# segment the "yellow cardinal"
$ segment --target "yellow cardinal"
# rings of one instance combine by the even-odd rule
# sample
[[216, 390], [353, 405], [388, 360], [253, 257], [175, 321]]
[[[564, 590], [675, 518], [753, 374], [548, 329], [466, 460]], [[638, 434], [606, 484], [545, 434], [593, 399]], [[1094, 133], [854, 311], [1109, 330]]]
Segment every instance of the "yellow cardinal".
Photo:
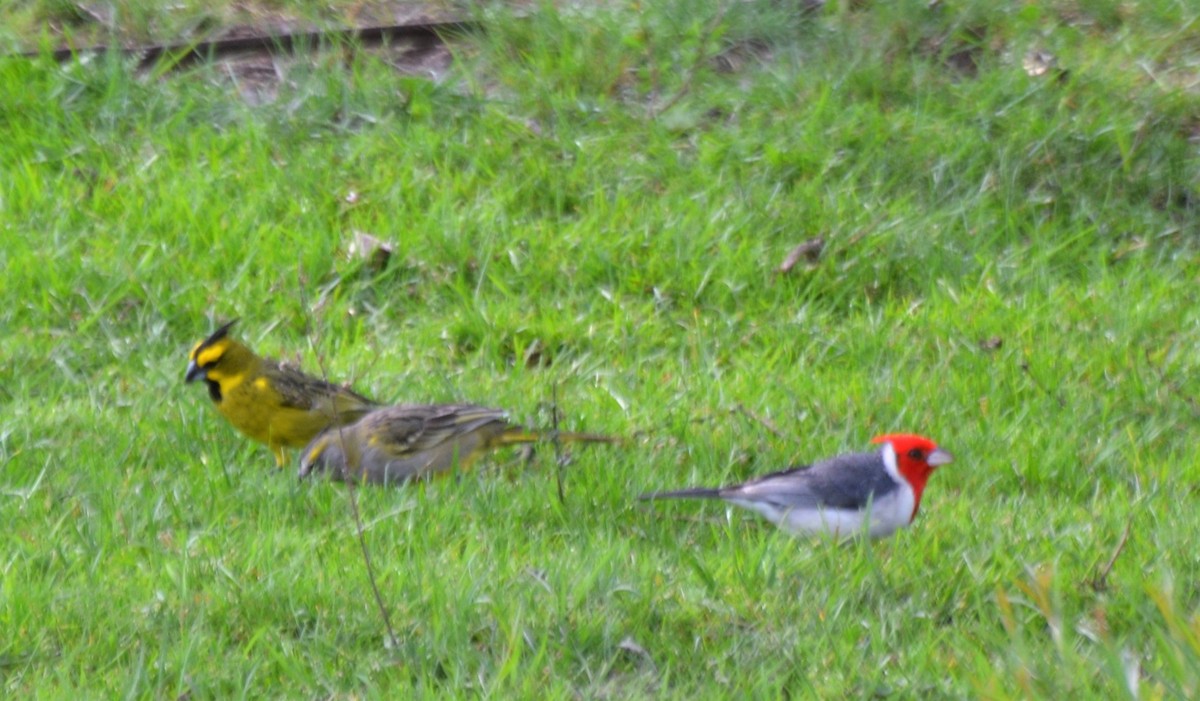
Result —
[[355, 422], [377, 407], [373, 401], [347, 388], [335, 385], [258, 355], [228, 334], [236, 320], [222, 326], [190, 351], [185, 381], [203, 380], [218, 411], [238, 430], [251, 439], [267, 444], [274, 453], [278, 467], [284, 466], [286, 447], [301, 448], [329, 426]]

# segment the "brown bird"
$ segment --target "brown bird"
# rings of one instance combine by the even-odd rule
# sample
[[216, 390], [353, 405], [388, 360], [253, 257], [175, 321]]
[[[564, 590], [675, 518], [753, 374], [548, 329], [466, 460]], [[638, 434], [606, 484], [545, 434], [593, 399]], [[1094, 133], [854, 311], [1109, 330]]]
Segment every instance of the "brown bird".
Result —
[[[302, 479], [314, 473], [329, 472], [333, 479], [341, 481], [348, 478], [375, 484], [395, 484], [444, 474], [456, 466], [466, 468], [483, 453], [504, 446], [553, 440], [553, 436], [510, 423], [504, 411], [468, 404], [447, 404], [443, 405], [399, 405], [374, 410], [352, 424], [328, 429], [314, 439], [301, 454], [299, 474]], [[563, 432], [556, 439], [567, 442], [617, 443], [619, 438], [594, 434]]]

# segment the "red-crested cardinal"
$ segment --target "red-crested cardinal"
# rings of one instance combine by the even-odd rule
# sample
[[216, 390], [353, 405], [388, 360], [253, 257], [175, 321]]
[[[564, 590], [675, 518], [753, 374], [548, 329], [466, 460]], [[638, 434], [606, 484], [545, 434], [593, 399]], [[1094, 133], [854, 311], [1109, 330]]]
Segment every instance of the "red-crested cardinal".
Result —
[[744, 483], [718, 488], [697, 488], [641, 495], [644, 500], [671, 498], [718, 498], [756, 511], [781, 527], [797, 533], [830, 535], [836, 538], [866, 533], [871, 538], [885, 537], [910, 524], [916, 517], [927, 480], [936, 467], [952, 462], [952, 456], [929, 439], [912, 434], [888, 434], [872, 439], [883, 446], [875, 452], [840, 455], [814, 463], [770, 474]]

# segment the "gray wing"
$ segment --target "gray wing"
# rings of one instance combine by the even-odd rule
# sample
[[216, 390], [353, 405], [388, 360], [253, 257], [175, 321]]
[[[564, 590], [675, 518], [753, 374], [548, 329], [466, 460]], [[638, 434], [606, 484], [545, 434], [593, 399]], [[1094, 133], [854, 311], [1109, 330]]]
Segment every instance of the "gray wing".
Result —
[[456, 467], [466, 467], [481, 450], [488, 447], [491, 440], [505, 430], [507, 425], [502, 411], [470, 405], [442, 405], [429, 407], [394, 407], [388, 414], [386, 440], [364, 448], [362, 464], [368, 482], [383, 484], [397, 484], [415, 479], [430, 478]]
[[498, 433], [508, 426], [505, 411], [465, 404], [460, 405], [401, 405], [387, 408], [367, 417], [367, 421], [378, 421], [382, 430], [374, 429], [370, 433], [386, 441], [388, 454], [399, 456], [430, 450], [490, 425]]
[[885, 470], [880, 452], [842, 455], [807, 466], [798, 467], [770, 474], [745, 483], [724, 488], [720, 492], [721, 498], [766, 502], [783, 509], [809, 507], [856, 509], [864, 508], [872, 498], [877, 500], [898, 486]]
[[331, 428], [312, 441], [302, 454], [300, 472], [301, 479], [313, 472], [330, 471], [335, 479], [345, 479], [347, 470], [346, 450], [353, 455], [351, 461], [369, 483], [395, 484], [444, 472], [460, 463], [464, 465], [481, 449], [490, 447], [491, 441], [510, 428], [503, 411], [472, 405], [457, 405], [398, 405], [376, 410], [343, 431], [341, 438], [337, 428]]

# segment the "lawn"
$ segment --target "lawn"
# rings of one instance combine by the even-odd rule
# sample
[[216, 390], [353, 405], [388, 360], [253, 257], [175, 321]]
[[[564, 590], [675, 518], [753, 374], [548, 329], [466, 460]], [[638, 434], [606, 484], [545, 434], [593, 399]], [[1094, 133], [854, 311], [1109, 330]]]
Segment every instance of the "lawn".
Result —
[[[668, 0], [578, 7], [472, 8], [483, 29], [450, 39], [454, 66], [436, 82], [395, 69], [391, 53], [345, 45], [275, 61], [267, 100], [246, 101], [240, 72], [226, 63], [140, 72], [133, 57], [0, 58], [0, 689], [17, 698], [298, 698], [1196, 698], [1200, 683], [1200, 9], [1182, 0], [921, 3]], [[469, 472], [426, 485], [359, 491], [277, 470], [269, 451], [237, 434], [183, 376], [190, 346], [233, 317], [241, 339], [388, 402], [468, 401], [505, 408], [528, 425], [626, 435], [627, 445], [556, 451], [498, 452]], [[874, 435], [901, 430], [930, 435], [958, 458], [933, 476], [914, 525], [888, 541], [837, 543], [788, 536], [751, 514], [715, 503], [639, 503], [643, 491], [725, 483], [868, 445]], [[0, 8], [0, 44], [13, 50], [62, 41], [64, 3], [31, 0]], [[153, 7], [122, 37], [187, 39], [185, 18], [156, 22]], [[375, 603], [351, 513], [353, 496], [395, 639]], [[172, 5], [225, 18], [250, 4]], [[344, 20], [346, 3], [307, 7], [305, 16]], [[391, 246], [391, 257], [362, 255], [363, 233]], [[796, 246], [819, 239], [793, 266], [782, 265]]]

